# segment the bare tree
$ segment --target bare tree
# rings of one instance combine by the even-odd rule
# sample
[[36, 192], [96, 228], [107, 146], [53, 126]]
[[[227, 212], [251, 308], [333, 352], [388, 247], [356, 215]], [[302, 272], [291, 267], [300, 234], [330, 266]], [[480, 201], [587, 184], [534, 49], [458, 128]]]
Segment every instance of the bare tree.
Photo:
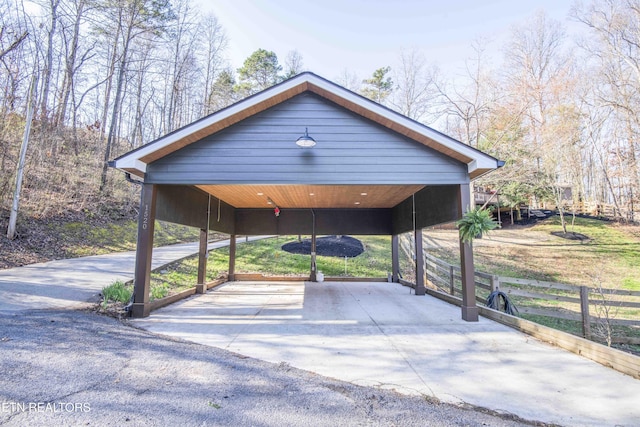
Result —
[[189, 82], [190, 75], [194, 71], [194, 60], [197, 40], [196, 35], [198, 29], [197, 25], [196, 12], [193, 8], [190, 0], [178, 0], [173, 3], [176, 18], [168, 28], [167, 35], [171, 43], [171, 49], [172, 53], [170, 73], [167, 84], [168, 98], [166, 105], [166, 121], [167, 127], [166, 132], [170, 132], [182, 124], [180, 120], [181, 110], [184, 106], [182, 97], [186, 95], [187, 88], [185, 87]]
[[[145, 132], [143, 128], [143, 120], [148, 106], [155, 92], [150, 77], [154, 63], [152, 55], [157, 45], [151, 40], [147, 40], [140, 44], [137, 54], [135, 58], [136, 66], [135, 72], [131, 80], [131, 85], [133, 86], [132, 97], [133, 111], [128, 115], [133, 117], [133, 124], [131, 127], [129, 140], [131, 150], [140, 145], [145, 139]], [[149, 89], [146, 92], [145, 87]]]
[[603, 288], [601, 277], [597, 275], [591, 279], [595, 285], [594, 294], [596, 295], [596, 299], [593, 304], [595, 309], [596, 320], [595, 325], [595, 331], [596, 335], [605, 341], [609, 348], [613, 344], [614, 332], [614, 321], [619, 311], [621, 302], [615, 300], [615, 291], [607, 290]]
[[[131, 50], [136, 39], [144, 35], [152, 36], [163, 29], [165, 22], [171, 18], [170, 11], [170, 5], [168, 0], [157, 1], [147, 0], [123, 0], [113, 7], [108, 9], [117, 29], [116, 34], [120, 35], [115, 41], [121, 48], [118, 55], [117, 74], [115, 93], [105, 150], [104, 160], [100, 183], [100, 192], [104, 191], [106, 182], [108, 165], [110, 159], [113, 146], [116, 140], [126, 75], [128, 69]], [[114, 44], [114, 52], [116, 52], [116, 44]]]
[[554, 101], [554, 88], [561, 84], [561, 78], [564, 73], [565, 63], [561, 49], [565, 36], [564, 30], [559, 22], [549, 19], [544, 12], [539, 12], [528, 24], [513, 28], [511, 39], [506, 48], [506, 64], [509, 68], [508, 80], [511, 84], [515, 92], [520, 94], [529, 106], [526, 113], [531, 130], [530, 135], [532, 144], [541, 151], [543, 147], [543, 134], [548, 112]]
[[[0, 61], [7, 54], [17, 48], [24, 41], [25, 41], [28, 35], [28, 31], [22, 31], [19, 35], [10, 34], [8, 37], [8, 33], [11, 31], [4, 26], [0, 27]], [[5, 43], [3, 43], [5, 39], [10, 39], [9, 43], [5, 47]]]
[[84, 52], [79, 52], [81, 36], [81, 25], [84, 23], [86, 14], [90, 8], [88, 0], [69, 0], [61, 5], [63, 9], [61, 35], [64, 46], [64, 68], [62, 82], [61, 86], [58, 92], [58, 101], [57, 110], [54, 120], [54, 126], [58, 127], [63, 126], [65, 121], [67, 112], [69, 108], [69, 102], [78, 70], [85, 64], [87, 59], [90, 55], [93, 46], [89, 45]]
[[286, 57], [284, 67], [284, 78], [290, 78], [302, 72], [304, 68], [302, 55], [297, 50], [293, 50], [288, 52]]
[[472, 45], [476, 56], [466, 61], [466, 77], [467, 85], [459, 88], [460, 83], [451, 83], [445, 87], [443, 83], [434, 82], [444, 102], [444, 113], [450, 123], [459, 129], [448, 129], [455, 132], [464, 143], [479, 148], [483, 133], [499, 101], [495, 90], [497, 83], [492, 79], [490, 71], [486, 68], [485, 59], [485, 41], [477, 41]]
[[344, 87], [354, 92], [358, 92], [360, 88], [361, 84], [361, 80], [357, 74], [351, 72], [346, 68], [342, 70], [341, 74], [334, 78], [335, 82]]
[[514, 205], [522, 200], [524, 193], [530, 192], [531, 188], [526, 160], [529, 156], [529, 146], [524, 143], [524, 113], [528, 103], [512, 93], [504, 82], [506, 78], [497, 71], [489, 68], [486, 53], [486, 39], [473, 42], [474, 56], [466, 61], [465, 75], [466, 79], [446, 83], [436, 82], [441, 97], [440, 108], [445, 119], [447, 133], [467, 144], [485, 151], [506, 162], [506, 166], [477, 184], [495, 188], [507, 185]]
[[640, 152], [640, 0], [604, 0], [592, 2], [588, 7], [580, 6], [573, 9], [572, 14], [578, 21], [586, 25], [595, 37], [583, 43], [583, 47], [595, 58], [598, 64], [599, 98], [614, 110], [612, 118], [619, 122], [618, 128], [620, 133], [621, 141], [627, 141], [621, 147], [620, 157], [624, 160], [619, 166], [625, 170], [621, 172], [626, 178], [620, 180], [621, 189], [619, 196], [627, 201], [629, 212], [629, 219], [634, 220], [634, 207], [640, 191], [640, 167], [637, 160]]
[[16, 233], [17, 217], [18, 215], [22, 184], [26, 159], [26, 155], [29, 142], [34, 106], [36, 102], [36, 91], [38, 80], [38, 73], [34, 71], [31, 81], [29, 92], [29, 97], [27, 103], [27, 109], [25, 126], [19, 158], [16, 170], [14, 193], [13, 199], [7, 232], [7, 238], [12, 241], [15, 237]]
[[224, 61], [222, 55], [227, 45], [228, 41], [223, 29], [216, 16], [212, 14], [206, 14], [200, 23], [202, 38], [205, 39], [201, 42], [204, 43], [206, 56], [201, 59], [204, 64], [204, 87], [202, 103], [203, 107], [202, 115], [209, 114], [217, 109], [211, 105], [209, 98], [213, 90], [214, 83], [222, 69]]
[[428, 64], [424, 55], [415, 50], [406, 51], [402, 50], [399, 57], [399, 66], [395, 67], [393, 80], [396, 85], [390, 99], [391, 106], [406, 116], [418, 121], [425, 119], [429, 123], [438, 115], [434, 108], [436, 100], [439, 96], [438, 86], [439, 70], [435, 64]]
[[559, 198], [566, 184], [560, 171], [568, 166], [562, 162], [569, 156], [560, 152], [570, 147], [574, 139], [572, 132], [563, 133], [564, 140], [556, 134], [561, 127], [557, 122], [562, 122], [561, 112], [572, 110], [572, 58], [563, 51], [565, 36], [564, 29], [560, 23], [548, 18], [543, 12], [539, 12], [525, 25], [513, 28], [511, 39], [507, 46], [506, 57], [509, 73], [507, 77], [513, 96], [519, 96], [525, 106], [525, 124], [529, 128], [524, 140], [531, 146], [534, 162], [532, 166], [533, 174], [534, 195], [538, 198], [554, 200], [559, 211], [563, 229], [566, 229], [562, 202]]
[[25, 105], [19, 105], [19, 100], [24, 97], [21, 93], [24, 89], [23, 82], [29, 82], [28, 74], [31, 70], [29, 64], [33, 65], [33, 56], [31, 52], [33, 36], [32, 26], [30, 26], [19, 6], [10, 0], [1, 0], [0, 5], [0, 107], [3, 114], [12, 111], [22, 110]]
[[58, 14], [58, 9], [61, 0], [49, 0], [47, 5], [49, 10], [50, 17], [49, 27], [47, 31], [47, 43], [43, 69], [42, 72], [42, 93], [40, 101], [40, 120], [46, 125], [48, 118], [48, 103], [51, 84], [51, 79], [53, 72], [53, 55], [55, 47], [56, 39], [55, 39], [59, 17]]

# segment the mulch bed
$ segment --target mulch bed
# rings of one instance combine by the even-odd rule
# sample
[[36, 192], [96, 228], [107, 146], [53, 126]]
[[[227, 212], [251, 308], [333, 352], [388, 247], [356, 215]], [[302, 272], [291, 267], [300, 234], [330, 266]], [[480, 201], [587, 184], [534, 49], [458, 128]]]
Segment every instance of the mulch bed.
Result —
[[569, 232], [565, 233], [561, 231], [555, 231], [550, 233], [552, 234], [552, 235], [566, 239], [571, 240], [583, 241], [587, 241], [591, 238], [583, 234], [574, 232]]
[[[365, 251], [361, 241], [349, 236], [324, 236], [316, 239], [316, 255], [338, 257], [345, 258], [343, 257], [353, 258]], [[282, 245], [282, 249], [287, 252], [295, 254], [303, 254], [310, 255], [311, 251], [311, 239], [304, 239], [300, 242], [296, 241]]]

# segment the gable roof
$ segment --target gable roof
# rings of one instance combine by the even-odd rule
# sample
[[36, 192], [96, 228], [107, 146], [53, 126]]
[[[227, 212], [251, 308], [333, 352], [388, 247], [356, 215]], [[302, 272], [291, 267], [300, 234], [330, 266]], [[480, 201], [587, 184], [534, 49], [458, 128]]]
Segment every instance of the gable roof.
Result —
[[491, 156], [385, 107], [310, 72], [305, 72], [227, 107], [123, 155], [110, 162], [112, 166], [139, 176], [144, 176], [147, 164], [157, 160], [205, 137], [220, 131], [304, 92], [311, 92], [357, 114], [420, 143], [467, 165], [470, 178], [474, 179], [503, 165], [503, 163]]

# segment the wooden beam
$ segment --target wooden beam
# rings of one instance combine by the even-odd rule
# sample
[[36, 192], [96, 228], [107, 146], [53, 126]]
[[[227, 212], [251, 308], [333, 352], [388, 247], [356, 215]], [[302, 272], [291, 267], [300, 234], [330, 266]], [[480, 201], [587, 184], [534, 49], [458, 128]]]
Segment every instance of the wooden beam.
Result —
[[234, 234], [230, 236], [229, 253], [229, 262], [228, 281], [235, 281], [235, 269], [236, 247], [236, 235]]
[[196, 290], [197, 294], [205, 294], [207, 289], [206, 284], [206, 277], [207, 259], [208, 255], [207, 251], [208, 241], [208, 229], [200, 229], [199, 253], [198, 264], [198, 272]]
[[591, 322], [589, 312], [589, 288], [585, 286], [580, 286], [580, 297], [581, 311], [582, 323], [583, 337], [586, 339], [591, 340], [591, 328], [590, 326]]
[[136, 261], [134, 281], [134, 302], [131, 311], [131, 316], [135, 318], [140, 318], [149, 316], [150, 310], [150, 281], [154, 228], [156, 204], [156, 197], [157, 189], [155, 185], [151, 184], [142, 184], [140, 208], [138, 218], [138, 230], [136, 254]]
[[400, 274], [399, 259], [399, 235], [392, 235], [392, 249], [391, 247], [392, 254], [392, 282], [398, 283]]
[[[475, 291], [474, 266], [472, 243], [464, 243], [460, 237], [459, 241], [461, 265], [462, 299], [462, 319], [467, 321], [474, 322], [478, 321], [479, 312], [476, 304]], [[459, 187], [459, 214], [460, 218], [466, 210], [470, 208], [471, 204], [470, 184], [461, 184]]]
[[[310, 277], [310, 281], [315, 282], [317, 281], [317, 274], [316, 251], [316, 238], [315, 227], [313, 227], [312, 235], [311, 248], [311, 256]], [[314, 220], [315, 222], [315, 218], [314, 216]]]
[[416, 278], [415, 295], [425, 295], [425, 280], [423, 248], [423, 236], [422, 229], [417, 229], [414, 234], [415, 240], [415, 254], [416, 258], [415, 262], [416, 274]]

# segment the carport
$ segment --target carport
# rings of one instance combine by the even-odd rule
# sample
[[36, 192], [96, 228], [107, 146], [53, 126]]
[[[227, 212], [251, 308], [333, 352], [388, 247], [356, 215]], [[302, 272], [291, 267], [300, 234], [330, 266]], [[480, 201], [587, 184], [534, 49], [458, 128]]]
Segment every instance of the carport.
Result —
[[[416, 255], [422, 253], [422, 228], [457, 220], [471, 204], [470, 181], [499, 167], [501, 162], [488, 155], [311, 73], [303, 73], [241, 101], [115, 159], [109, 165], [141, 178], [142, 186], [132, 317], [149, 316], [149, 278], [155, 218], [201, 229], [198, 292], [205, 293], [206, 245], [209, 230], [231, 234], [228, 281], [235, 280], [235, 235], [312, 235], [309, 281], [316, 281], [315, 243], [316, 235], [392, 235], [392, 281], [399, 281], [398, 234], [413, 231]], [[472, 246], [460, 242], [463, 292], [462, 319], [469, 321], [478, 321], [473, 274]], [[423, 262], [416, 262], [415, 295], [425, 295]]]

